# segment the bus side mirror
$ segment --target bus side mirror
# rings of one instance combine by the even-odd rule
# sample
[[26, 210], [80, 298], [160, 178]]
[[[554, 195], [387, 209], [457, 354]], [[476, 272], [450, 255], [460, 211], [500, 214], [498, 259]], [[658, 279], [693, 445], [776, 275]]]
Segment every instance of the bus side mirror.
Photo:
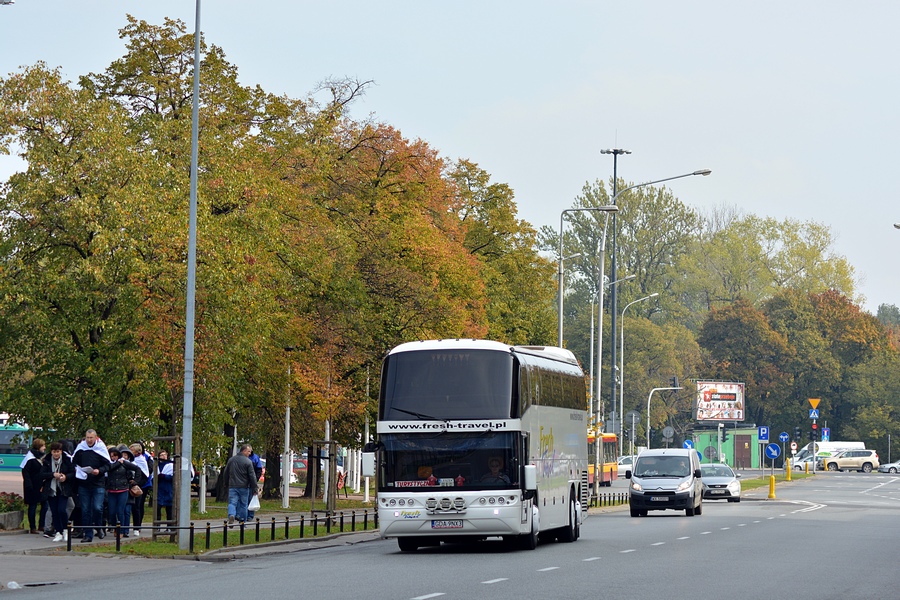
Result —
[[537, 490], [537, 467], [534, 465], [523, 465], [523, 481], [525, 490], [533, 492]]
[[361, 473], [363, 477], [375, 477], [376, 473], [376, 452], [363, 452], [361, 458]]

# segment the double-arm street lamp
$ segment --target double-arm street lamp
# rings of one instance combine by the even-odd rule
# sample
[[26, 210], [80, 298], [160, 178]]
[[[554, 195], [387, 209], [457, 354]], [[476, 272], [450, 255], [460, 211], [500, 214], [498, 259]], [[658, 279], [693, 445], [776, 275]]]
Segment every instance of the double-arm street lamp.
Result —
[[564, 269], [563, 244], [563, 235], [564, 217], [566, 213], [585, 211], [614, 212], [619, 209], [614, 206], [601, 206], [599, 207], [589, 207], [568, 209], [562, 210], [560, 218], [558, 264], [558, 347], [563, 347], [563, 321], [564, 289], [564, 281], [563, 277]]
[[[658, 293], [654, 293], [633, 301], [625, 306], [622, 311], [622, 316], [620, 346], [619, 386], [620, 398], [620, 419], [621, 427], [620, 431], [624, 431], [624, 337], [625, 313], [629, 307], [635, 304], [658, 296]], [[620, 446], [619, 450], [621, 455], [623, 447], [622, 437], [620, 434]]]
[[[610, 300], [611, 324], [611, 348], [610, 352], [611, 362], [610, 366], [611, 378], [611, 398], [614, 399], [616, 394], [616, 382], [615, 378], [616, 358], [617, 353], [615, 340], [617, 309], [617, 298], [616, 289], [612, 288]], [[612, 200], [612, 204], [618, 210], [617, 201], [620, 196], [629, 191], [637, 188], [656, 184], [687, 177], [700, 175], [707, 176], [711, 174], [711, 169], [702, 169], [685, 174], [637, 184], [627, 187], [620, 191], [615, 191]], [[616, 279], [616, 248], [615, 241], [616, 225], [614, 213], [612, 248], [611, 263], [611, 278]], [[627, 154], [631, 152], [621, 150], [600, 151], [604, 154], [613, 154], [615, 159], [620, 154]], [[616, 190], [616, 174], [614, 161], [614, 190]], [[620, 442], [620, 452], [622, 446]]]

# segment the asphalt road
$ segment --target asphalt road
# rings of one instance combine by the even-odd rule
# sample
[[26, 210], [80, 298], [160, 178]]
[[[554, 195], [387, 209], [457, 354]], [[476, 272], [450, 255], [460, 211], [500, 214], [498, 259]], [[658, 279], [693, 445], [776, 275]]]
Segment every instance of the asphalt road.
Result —
[[[895, 575], [896, 538], [895, 525], [900, 514], [900, 477], [874, 474], [826, 473], [811, 479], [778, 486], [776, 499], [767, 499], [767, 488], [740, 503], [705, 502], [702, 516], [686, 517], [683, 512], [661, 512], [633, 519], [625, 509], [591, 516], [584, 526], [582, 538], [573, 544], [544, 543], [534, 551], [508, 551], [497, 541], [421, 549], [415, 553], [400, 553], [395, 540], [380, 540], [352, 545], [341, 544], [305, 551], [212, 564], [199, 562], [157, 561], [151, 569], [139, 560], [83, 558], [85, 575], [99, 559], [115, 569], [113, 576], [106, 567], [100, 575], [62, 582], [66, 595], [102, 597], [140, 592], [141, 598], [202, 597], [229, 598], [340, 598], [358, 596], [368, 599], [490, 598], [494, 600], [533, 598], [644, 597], [701, 597], [750, 598], [767, 597], [799, 599], [895, 598], [900, 596]], [[62, 590], [54, 585], [20, 590], [15, 593], [28, 598], [57, 598]], [[54, 562], [58, 557], [26, 557]]]

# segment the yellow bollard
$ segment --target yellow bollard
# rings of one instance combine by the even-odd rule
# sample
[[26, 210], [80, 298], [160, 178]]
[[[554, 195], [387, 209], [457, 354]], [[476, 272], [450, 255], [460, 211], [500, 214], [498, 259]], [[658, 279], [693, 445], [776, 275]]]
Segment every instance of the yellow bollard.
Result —
[[775, 491], [775, 479], [774, 475], [770, 475], [769, 488], [769, 493], [768, 498], [770, 499], [774, 499], [776, 498]]
[[792, 472], [790, 460], [791, 459], [787, 458], [785, 459], [786, 471], [786, 475], [785, 480], [788, 481], [792, 481], [791, 474], [791, 470]]

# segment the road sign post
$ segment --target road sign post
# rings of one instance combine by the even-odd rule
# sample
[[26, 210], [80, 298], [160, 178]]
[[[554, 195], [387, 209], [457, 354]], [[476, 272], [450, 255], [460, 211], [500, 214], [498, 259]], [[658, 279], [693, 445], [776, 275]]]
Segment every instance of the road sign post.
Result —
[[766, 446], [765, 451], [766, 456], [772, 460], [772, 472], [770, 476], [770, 486], [769, 499], [775, 499], [775, 487], [774, 464], [775, 460], [780, 454], [780, 448], [776, 443], [771, 443]]

